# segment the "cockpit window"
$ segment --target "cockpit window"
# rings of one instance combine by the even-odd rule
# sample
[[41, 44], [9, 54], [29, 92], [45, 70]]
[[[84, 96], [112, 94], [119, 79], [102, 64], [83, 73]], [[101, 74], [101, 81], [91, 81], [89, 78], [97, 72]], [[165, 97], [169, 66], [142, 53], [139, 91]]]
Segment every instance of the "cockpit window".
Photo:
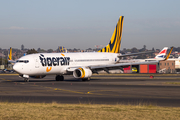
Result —
[[15, 62], [20, 63], [28, 63], [30, 61], [28, 60], [18, 60]]

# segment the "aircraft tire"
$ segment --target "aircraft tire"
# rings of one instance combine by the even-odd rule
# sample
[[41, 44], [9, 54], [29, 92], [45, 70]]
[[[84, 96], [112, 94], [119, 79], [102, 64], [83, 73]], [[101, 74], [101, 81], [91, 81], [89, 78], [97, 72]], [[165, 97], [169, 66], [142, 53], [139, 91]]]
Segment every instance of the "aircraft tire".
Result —
[[91, 77], [82, 79], [82, 81], [90, 81], [90, 78]]
[[29, 79], [28, 78], [24, 78], [25, 83], [26, 82], [29, 82]]
[[57, 75], [56, 77], [56, 81], [63, 81], [64, 80], [64, 76]]

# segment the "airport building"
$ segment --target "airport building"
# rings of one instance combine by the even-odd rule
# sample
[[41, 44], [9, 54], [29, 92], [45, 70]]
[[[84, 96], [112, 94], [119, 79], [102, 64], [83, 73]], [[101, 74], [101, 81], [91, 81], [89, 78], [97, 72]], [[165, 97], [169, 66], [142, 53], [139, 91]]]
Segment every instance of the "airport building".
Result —
[[142, 64], [138, 65], [140, 64], [134, 65], [130, 65], [125, 68], [123, 68], [125, 74], [126, 73], [176, 73], [175, 65], [175, 61], [173, 60], [169, 60], [167, 61], [160, 61], [159, 63], [153, 64]]

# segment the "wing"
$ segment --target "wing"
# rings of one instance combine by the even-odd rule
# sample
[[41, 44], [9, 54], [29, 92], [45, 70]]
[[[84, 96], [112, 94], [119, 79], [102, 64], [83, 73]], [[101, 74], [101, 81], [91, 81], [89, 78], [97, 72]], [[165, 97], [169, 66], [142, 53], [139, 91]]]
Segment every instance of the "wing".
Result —
[[107, 71], [105, 72], [109, 73], [109, 70], [114, 70], [119, 69], [123, 70], [123, 68], [125, 68], [129, 66], [130, 65], [135, 65], [150, 64], [156, 64], [160, 61], [155, 61], [151, 62], [143, 62], [129, 63], [120, 63], [107, 65], [103, 65], [89, 66], [84, 66], [70, 67], [66, 69], [68, 73], [69, 72], [72, 72], [76, 69], [81, 68], [85, 68], [89, 69], [94, 73], [99, 73], [97, 72], [102, 70]]
[[152, 62], [143, 62], [129, 63], [120, 63], [109, 65], [104, 65], [96, 66], [92, 66], [88, 67], [92, 70], [93, 73], [99, 73], [97, 72], [103, 70], [106, 71], [108, 74], [109, 72], [109, 70], [114, 70], [119, 69], [123, 70], [123, 68], [125, 68], [131, 65], [135, 65], [150, 64], [157, 64], [158, 62], [159, 61], [154, 61]]
[[[81, 68], [85, 68], [89, 69], [94, 73], [98, 73], [98, 71], [105, 70], [108, 74], [109, 72], [109, 70], [122, 69], [131, 65], [135, 65], [150, 64], [155, 64], [160, 63], [158, 62], [163, 60], [158, 60], [156, 61], [150, 61], [142, 62], [128, 63], [119, 63], [115, 64], [103, 65], [89, 66], [82, 66], [70, 67], [66, 69], [68, 73], [69, 72], [72, 72], [76, 69]], [[167, 56], [164, 60], [167, 60], [168, 59], [170, 54], [171, 54], [173, 47], [171, 47], [171, 49], [168, 55]]]

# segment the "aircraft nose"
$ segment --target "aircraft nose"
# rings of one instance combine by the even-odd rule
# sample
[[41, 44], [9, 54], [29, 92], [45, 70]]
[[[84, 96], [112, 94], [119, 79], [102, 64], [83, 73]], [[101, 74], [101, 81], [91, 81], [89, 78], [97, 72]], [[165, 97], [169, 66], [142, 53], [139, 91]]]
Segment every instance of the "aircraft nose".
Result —
[[13, 70], [17, 72], [18, 73], [20, 73], [21, 68], [20, 67], [18, 64], [16, 64], [13, 66]]

